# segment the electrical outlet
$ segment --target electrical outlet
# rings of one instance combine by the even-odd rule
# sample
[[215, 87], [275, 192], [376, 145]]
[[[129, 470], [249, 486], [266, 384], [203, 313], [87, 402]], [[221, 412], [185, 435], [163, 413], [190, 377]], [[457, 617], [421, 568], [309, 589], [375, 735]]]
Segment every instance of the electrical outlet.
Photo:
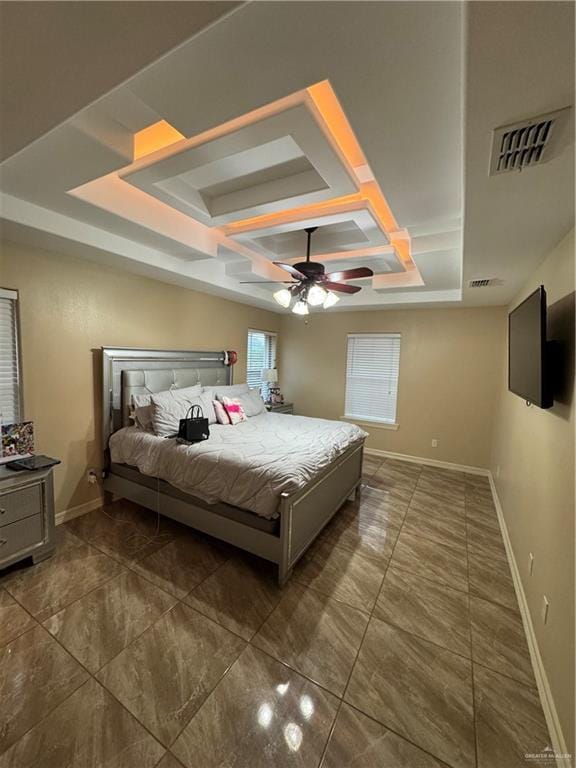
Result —
[[438, 440], [436, 439], [432, 439], [431, 444], [433, 448], [436, 448], [438, 445]]
[[547, 622], [548, 615], [549, 609], [549, 603], [548, 599], [545, 594], [544, 596], [543, 594], [543, 598], [541, 614], [543, 623], [546, 624]]
[[530, 576], [532, 576], [533, 572], [534, 562], [534, 557], [532, 553], [530, 551], [529, 556], [529, 562], [528, 571]]

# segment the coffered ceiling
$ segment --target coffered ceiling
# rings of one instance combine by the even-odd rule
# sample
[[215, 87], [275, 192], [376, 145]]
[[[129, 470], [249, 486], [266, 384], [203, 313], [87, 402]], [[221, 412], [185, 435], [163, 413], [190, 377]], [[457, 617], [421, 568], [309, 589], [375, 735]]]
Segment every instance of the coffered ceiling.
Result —
[[[186, 41], [6, 159], [0, 167], [5, 237], [23, 240], [275, 310], [272, 281], [286, 277], [273, 261], [297, 262], [305, 252], [304, 227], [317, 225], [312, 258], [339, 269], [369, 265], [375, 276], [357, 282], [364, 290], [341, 301], [337, 308], [506, 303], [546, 251], [568, 230], [572, 220], [572, 142], [566, 141], [558, 157], [517, 174], [487, 177], [492, 128], [570, 104], [573, 52], [566, 25], [574, 22], [569, 3], [528, 3], [535, 11], [500, 9], [500, 3], [472, 3], [257, 2], [234, 8]], [[521, 23], [528, 27], [521, 50], [496, 44]], [[478, 294], [466, 286], [472, 277], [502, 277], [502, 284]], [[517, 66], [539, 68], [534, 89], [525, 87]], [[515, 91], [509, 99], [502, 83], [494, 84], [494, 58], [499, 60], [500, 79]], [[541, 47], [554, 41], [555, 55], [544, 57]], [[555, 187], [554, 201], [540, 193]], [[525, 3], [503, 3], [518, 8]]]

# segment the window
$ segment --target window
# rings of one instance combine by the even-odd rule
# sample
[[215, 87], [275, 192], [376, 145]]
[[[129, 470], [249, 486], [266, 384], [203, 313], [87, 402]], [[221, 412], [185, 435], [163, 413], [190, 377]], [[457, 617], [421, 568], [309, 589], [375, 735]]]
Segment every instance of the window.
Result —
[[248, 330], [247, 359], [247, 383], [252, 388], [261, 388], [262, 395], [266, 401], [269, 395], [269, 385], [262, 382], [262, 369], [276, 368], [276, 334], [268, 332], [255, 330]]
[[18, 317], [18, 292], [0, 288], [0, 423], [11, 423], [20, 421], [22, 408], [20, 384], [19, 358]]
[[392, 424], [396, 424], [396, 415], [401, 334], [349, 334], [348, 339], [347, 355], [345, 417], [354, 419]]

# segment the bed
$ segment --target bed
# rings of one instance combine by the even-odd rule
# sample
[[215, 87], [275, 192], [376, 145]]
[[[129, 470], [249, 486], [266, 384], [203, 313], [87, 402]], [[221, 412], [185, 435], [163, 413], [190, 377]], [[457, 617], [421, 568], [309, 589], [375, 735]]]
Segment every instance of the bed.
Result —
[[130, 418], [129, 405], [133, 395], [158, 392], [201, 384], [206, 388], [232, 384], [232, 368], [228, 366], [226, 353], [118, 348], [102, 349], [103, 400], [104, 489], [107, 494], [128, 499], [277, 564], [279, 583], [285, 584], [295, 564], [348, 497], [353, 497], [360, 483], [364, 433], [356, 427], [344, 423], [273, 413], [262, 414], [234, 427], [211, 425], [210, 440], [191, 446], [184, 446], [136, 428]]

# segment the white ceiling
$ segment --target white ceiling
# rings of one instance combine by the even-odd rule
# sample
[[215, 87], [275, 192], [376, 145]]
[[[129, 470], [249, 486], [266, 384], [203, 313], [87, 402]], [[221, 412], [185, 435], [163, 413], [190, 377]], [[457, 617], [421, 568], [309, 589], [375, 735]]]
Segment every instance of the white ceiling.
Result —
[[[133, 216], [124, 189], [107, 191], [104, 204], [95, 205], [68, 192], [132, 164], [132, 134], [159, 120], [166, 120], [187, 139], [325, 80], [331, 84], [398, 224], [410, 234], [412, 257], [424, 284], [409, 287], [388, 276], [402, 270], [390, 245], [377, 255], [349, 258], [346, 249], [362, 247], [370, 228], [363, 219], [337, 219], [317, 235], [318, 254], [330, 253], [326, 267], [371, 266], [379, 277], [359, 282], [362, 292], [339, 303], [339, 310], [409, 305], [506, 304], [545, 254], [573, 225], [573, 141], [555, 160], [519, 173], [488, 177], [491, 131], [496, 127], [573, 103], [573, 6], [569, 3], [471, 3], [257, 2], [239, 8], [154, 63], [8, 159], [0, 166], [5, 237], [39, 244], [248, 303], [279, 310], [271, 296], [274, 285], [242, 285], [240, 280], [277, 278], [272, 259], [298, 260], [298, 224], [289, 232], [276, 230], [248, 238], [249, 252], [206, 227], [208, 214], [191, 219], [179, 204], [178, 220], [149, 207], [150, 215]], [[196, 172], [190, 155], [189, 167], [180, 163], [178, 173], [187, 184], [200, 177], [219, 179], [225, 164]], [[467, 289], [472, 277], [498, 277], [503, 285], [486, 289]], [[304, 123], [312, 152], [327, 154]], [[140, 201], [150, 206], [152, 187], [139, 184]], [[238, 192], [233, 183], [207, 186], [208, 191]], [[161, 183], [164, 199], [182, 187]], [[204, 3], [202, 25], [206, 26], [212, 4]], [[92, 51], [84, 67], [99, 68]], [[335, 185], [345, 183], [331, 165]], [[33, 124], [34, 102], [26, 105]]]
[[0, 2], [0, 69], [2, 80], [0, 91], [0, 113], [2, 117], [2, 139], [0, 143], [0, 159], [7, 158], [142, 69], [152, 61], [204, 29], [241, 4], [236, 2], [182, 2], [167, 0], [151, 0], [147, 2]]

